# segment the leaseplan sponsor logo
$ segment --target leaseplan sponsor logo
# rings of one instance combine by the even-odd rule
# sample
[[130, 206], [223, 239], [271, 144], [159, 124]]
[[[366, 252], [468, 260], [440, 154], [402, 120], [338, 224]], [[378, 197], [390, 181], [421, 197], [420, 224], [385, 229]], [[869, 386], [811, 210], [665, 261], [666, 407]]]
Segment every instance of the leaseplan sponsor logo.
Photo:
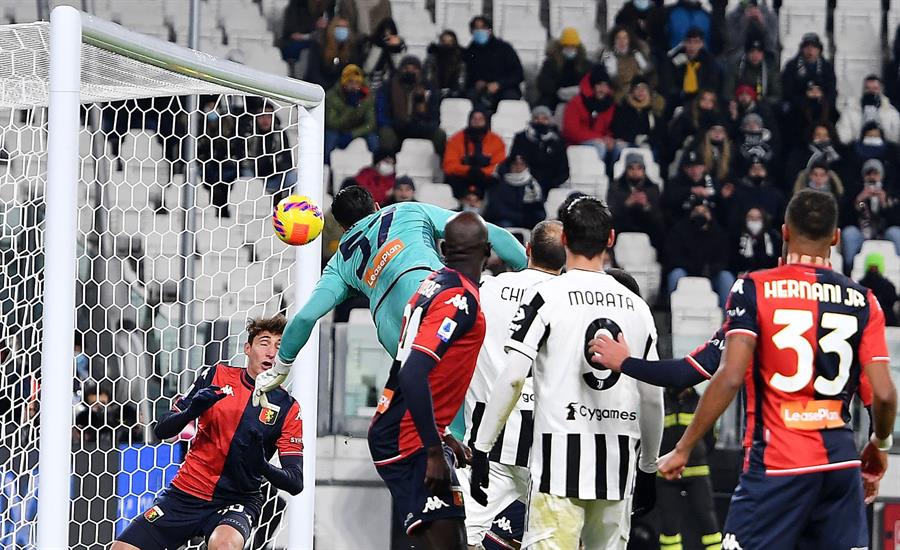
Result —
[[382, 247], [378, 252], [374, 260], [373, 266], [365, 272], [364, 281], [370, 288], [374, 288], [380, 275], [393, 258], [403, 250], [404, 244], [398, 239], [394, 239]]
[[782, 418], [786, 427], [799, 430], [815, 431], [826, 429], [843, 427], [845, 423], [841, 414], [842, 402], [834, 400], [811, 400], [804, 403], [800, 401], [783, 403], [781, 409]]

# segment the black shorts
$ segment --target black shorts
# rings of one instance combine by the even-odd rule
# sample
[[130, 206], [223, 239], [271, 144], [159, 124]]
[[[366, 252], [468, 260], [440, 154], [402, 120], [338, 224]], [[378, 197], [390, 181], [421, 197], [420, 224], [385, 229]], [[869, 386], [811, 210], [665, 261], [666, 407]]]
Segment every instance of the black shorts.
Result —
[[519, 548], [524, 535], [525, 525], [526, 507], [523, 502], [516, 500], [500, 513], [496, 517], [492, 523], [491, 528], [485, 535], [482, 544], [486, 550], [506, 550], [510, 548]]
[[423, 449], [399, 461], [375, 467], [384, 481], [392, 496], [394, 504], [407, 534], [413, 534], [415, 530], [425, 524], [442, 519], [465, 518], [463, 494], [454, 470], [456, 461], [451, 450], [444, 446], [444, 453], [451, 471], [451, 490], [449, 494], [435, 495], [424, 484], [427, 462], [427, 452]]
[[245, 542], [249, 537], [252, 526], [256, 524], [260, 513], [259, 503], [235, 504], [219, 501], [207, 501], [193, 496], [173, 487], [168, 487], [154, 501], [153, 506], [134, 519], [116, 540], [130, 544], [144, 550], [178, 549], [197, 535], [208, 539], [218, 525], [227, 525], [239, 530]]

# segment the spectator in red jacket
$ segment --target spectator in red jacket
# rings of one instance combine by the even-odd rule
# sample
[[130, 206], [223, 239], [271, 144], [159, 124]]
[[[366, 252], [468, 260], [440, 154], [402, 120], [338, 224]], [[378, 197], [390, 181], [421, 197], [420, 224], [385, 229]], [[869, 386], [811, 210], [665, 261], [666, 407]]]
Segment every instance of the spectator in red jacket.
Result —
[[369, 191], [376, 202], [380, 204], [385, 204], [388, 198], [390, 198], [395, 184], [395, 159], [392, 153], [388, 150], [382, 148], [377, 150], [373, 155], [373, 164], [360, 170], [355, 178], [359, 186], [363, 187]]
[[604, 67], [598, 64], [593, 67], [588, 75], [583, 78], [580, 84], [580, 93], [571, 99], [566, 106], [563, 123], [563, 135], [568, 145], [589, 145], [597, 149], [599, 158], [610, 164], [618, 157], [620, 149], [612, 133], [611, 126], [616, 107], [613, 97], [613, 90], [611, 86], [611, 79]]

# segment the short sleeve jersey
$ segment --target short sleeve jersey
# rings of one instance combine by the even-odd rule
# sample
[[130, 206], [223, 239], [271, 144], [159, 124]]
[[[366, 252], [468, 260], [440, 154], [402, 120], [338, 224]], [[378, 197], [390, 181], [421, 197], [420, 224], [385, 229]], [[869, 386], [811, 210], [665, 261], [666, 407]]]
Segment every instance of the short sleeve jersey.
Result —
[[458, 272], [446, 267], [435, 272], [424, 280], [405, 308], [399, 349], [369, 430], [369, 447], [376, 465], [384, 465], [406, 458], [423, 447], [398, 381], [398, 376], [412, 350], [426, 354], [437, 362], [428, 377], [433, 403], [436, 426], [439, 433], [443, 433], [461, 407], [476, 365], [476, 361], [485, 336], [486, 324], [480, 308], [478, 286]]
[[748, 402], [745, 447], [750, 447], [745, 466], [764, 468], [769, 475], [789, 475], [859, 466], [858, 455], [848, 423], [850, 417], [849, 402], [859, 389], [863, 365], [888, 360], [883, 312], [870, 290], [827, 268], [798, 264], [789, 264], [775, 269], [751, 273], [735, 283], [728, 300], [725, 329], [728, 335], [739, 333], [755, 337], [757, 341], [753, 367], [748, 369], [745, 381]]

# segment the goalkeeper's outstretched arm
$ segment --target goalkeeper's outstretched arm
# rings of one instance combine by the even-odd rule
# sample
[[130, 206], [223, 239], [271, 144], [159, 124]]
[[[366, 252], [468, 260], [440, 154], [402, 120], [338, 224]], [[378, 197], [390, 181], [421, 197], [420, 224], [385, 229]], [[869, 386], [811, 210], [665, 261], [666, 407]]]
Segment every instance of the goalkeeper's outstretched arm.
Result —
[[[508, 231], [491, 223], [487, 223], [489, 240], [498, 257], [514, 270], [521, 270], [527, 267], [527, 258], [523, 245]], [[422, 204], [433, 224], [436, 238], [443, 238], [445, 225], [449, 219], [458, 213], [432, 205]]]

